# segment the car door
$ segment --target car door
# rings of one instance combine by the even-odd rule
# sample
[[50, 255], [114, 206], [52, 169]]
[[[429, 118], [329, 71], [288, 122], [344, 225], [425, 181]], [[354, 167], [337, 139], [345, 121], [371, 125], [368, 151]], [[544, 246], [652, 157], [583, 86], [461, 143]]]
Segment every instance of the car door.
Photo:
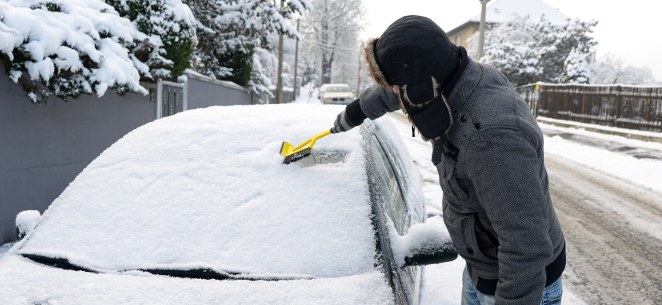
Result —
[[417, 266], [399, 268], [395, 266], [386, 228], [387, 217], [391, 220], [398, 234], [404, 235], [411, 224], [411, 218], [403, 192], [402, 184], [404, 180], [400, 177], [394, 167], [396, 157], [390, 149], [385, 149], [386, 138], [380, 135], [379, 130], [372, 124], [364, 131], [364, 140], [366, 144], [367, 165], [373, 210], [376, 220], [376, 227], [378, 235], [378, 250], [383, 256], [379, 259], [386, 274], [389, 278], [389, 283], [394, 291], [396, 304], [417, 304], [420, 288], [420, 282], [421, 268]]

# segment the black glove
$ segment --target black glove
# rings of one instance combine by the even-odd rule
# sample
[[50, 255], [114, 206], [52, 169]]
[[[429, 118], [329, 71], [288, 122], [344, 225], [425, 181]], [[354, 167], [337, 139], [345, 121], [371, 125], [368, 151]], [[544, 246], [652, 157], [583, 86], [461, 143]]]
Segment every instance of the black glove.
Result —
[[338, 133], [347, 131], [359, 125], [367, 118], [361, 109], [359, 99], [357, 99], [347, 105], [345, 111], [341, 112], [337, 117], [334, 123], [334, 127], [331, 129], [331, 133]]

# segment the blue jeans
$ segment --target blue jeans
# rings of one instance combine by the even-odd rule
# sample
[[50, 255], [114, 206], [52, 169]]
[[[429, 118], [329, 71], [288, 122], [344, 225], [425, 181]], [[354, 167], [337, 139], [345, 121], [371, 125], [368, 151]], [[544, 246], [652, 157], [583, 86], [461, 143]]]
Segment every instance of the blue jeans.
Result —
[[[466, 266], [463, 273], [463, 281], [461, 305], [495, 305], [495, 298], [491, 295], [486, 295], [477, 290], [469, 275]], [[560, 277], [559, 279], [544, 289], [543, 295], [540, 305], [557, 305], [561, 304], [562, 290], [562, 282]]]

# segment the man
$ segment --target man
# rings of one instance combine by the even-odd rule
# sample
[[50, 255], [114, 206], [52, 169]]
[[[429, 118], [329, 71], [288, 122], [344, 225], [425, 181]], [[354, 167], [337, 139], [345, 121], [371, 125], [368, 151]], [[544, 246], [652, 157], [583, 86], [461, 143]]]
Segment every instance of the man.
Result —
[[366, 117], [374, 120], [387, 112], [403, 109], [424, 139], [433, 142], [432, 160], [438, 171], [443, 195], [443, 218], [457, 250], [466, 262], [463, 278], [462, 304], [561, 304], [561, 275], [565, 266], [565, 240], [549, 196], [547, 175], [544, 163], [543, 136], [529, 109], [503, 75], [490, 66], [479, 64], [468, 58], [465, 48], [452, 45], [444, 31], [428, 18], [417, 16], [406, 16], [391, 24], [381, 37], [369, 41], [365, 51], [371, 75], [379, 85], [367, 89], [338, 116], [331, 132], [343, 132], [361, 124]]

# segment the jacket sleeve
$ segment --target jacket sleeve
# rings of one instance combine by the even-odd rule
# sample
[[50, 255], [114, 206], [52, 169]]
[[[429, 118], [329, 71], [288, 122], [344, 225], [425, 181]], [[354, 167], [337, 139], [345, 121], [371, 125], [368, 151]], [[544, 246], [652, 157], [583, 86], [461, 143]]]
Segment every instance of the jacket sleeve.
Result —
[[498, 237], [498, 251], [499, 279], [495, 295], [496, 304], [540, 304], [546, 280], [545, 267], [551, 260], [553, 253], [553, 245], [548, 233], [548, 206], [547, 197], [541, 176], [544, 166], [541, 161], [542, 153], [542, 139], [527, 135], [526, 131], [502, 128], [481, 130], [477, 136], [483, 141], [472, 141], [467, 149], [467, 174], [474, 187], [480, 203], [483, 207]]
[[361, 109], [366, 116], [372, 120], [376, 119], [384, 115], [385, 113], [394, 111], [399, 109], [399, 100], [396, 94], [383, 88], [381, 85], [374, 85], [360, 93], [360, 97], [359, 97]]

